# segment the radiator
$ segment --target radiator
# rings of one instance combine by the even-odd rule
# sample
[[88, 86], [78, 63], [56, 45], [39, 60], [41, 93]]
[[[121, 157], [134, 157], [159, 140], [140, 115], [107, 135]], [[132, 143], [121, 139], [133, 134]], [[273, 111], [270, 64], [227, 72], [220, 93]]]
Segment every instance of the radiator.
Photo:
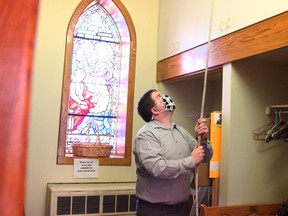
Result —
[[136, 207], [135, 183], [96, 183], [86, 184], [82, 183], [76, 184], [65, 184], [49, 183], [47, 186], [47, 207], [46, 216], [56, 216], [61, 215], [66, 216], [70, 215], [81, 216], [94, 216], [117, 215], [121, 215], [130, 216], [135, 215]]

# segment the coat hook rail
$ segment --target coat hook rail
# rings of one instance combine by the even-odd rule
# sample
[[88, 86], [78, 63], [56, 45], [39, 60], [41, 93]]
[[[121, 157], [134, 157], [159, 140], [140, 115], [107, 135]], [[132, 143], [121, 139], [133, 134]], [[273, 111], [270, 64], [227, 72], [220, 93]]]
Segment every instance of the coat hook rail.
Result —
[[288, 105], [272, 105], [274, 106], [270, 106], [266, 107], [265, 111], [266, 115], [271, 115], [273, 111], [277, 111], [277, 110], [281, 111], [281, 114], [288, 114]]

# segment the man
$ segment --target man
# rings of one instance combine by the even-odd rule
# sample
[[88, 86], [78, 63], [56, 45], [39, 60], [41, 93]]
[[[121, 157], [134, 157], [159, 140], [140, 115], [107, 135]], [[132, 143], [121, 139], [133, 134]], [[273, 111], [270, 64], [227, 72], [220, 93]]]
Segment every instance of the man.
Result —
[[189, 215], [190, 211], [188, 203], [190, 192], [190, 183], [193, 178], [193, 172], [200, 163], [209, 161], [212, 157], [213, 151], [209, 141], [207, 139], [208, 129], [205, 123], [205, 119], [199, 119], [195, 127], [195, 131], [201, 138], [202, 144], [197, 147], [197, 141], [182, 127], [175, 124], [172, 120], [172, 116], [176, 106], [170, 97], [152, 88], [144, 94], [139, 101], [137, 109], [139, 114], [147, 124], [140, 129], [136, 137], [133, 148], [137, 170], [136, 195], [138, 199], [137, 201], [136, 216], [184, 216]]

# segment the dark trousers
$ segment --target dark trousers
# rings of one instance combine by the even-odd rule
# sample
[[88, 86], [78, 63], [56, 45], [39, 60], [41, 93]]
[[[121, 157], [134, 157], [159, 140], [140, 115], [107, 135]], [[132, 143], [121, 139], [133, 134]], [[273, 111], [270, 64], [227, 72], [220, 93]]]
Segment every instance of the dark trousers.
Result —
[[152, 203], [139, 199], [137, 200], [136, 209], [136, 216], [189, 216], [191, 207], [188, 202], [175, 205], [168, 205], [157, 203]]

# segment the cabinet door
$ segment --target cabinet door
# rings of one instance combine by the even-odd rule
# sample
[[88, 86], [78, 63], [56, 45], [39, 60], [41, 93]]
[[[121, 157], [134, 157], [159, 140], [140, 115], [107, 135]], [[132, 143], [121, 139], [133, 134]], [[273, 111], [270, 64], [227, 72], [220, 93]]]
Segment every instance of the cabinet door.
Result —
[[214, 39], [243, 28], [286, 11], [288, 10], [288, 0], [279, 0], [275, 1], [269, 0], [256, 0], [258, 1], [244, 0], [239, 1], [233, 0], [228, 1], [226, 0], [216, 0], [214, 4], [213, 25], [212, 36], [210, 37]]
[[158, 60], [164, 59], [171, 56], [175, 55], [181, 52], [203, 43], [207, 41], [208, 37], [209, 27], [210, 1], [206, 0], [202, 1], [198, 0], [160, 0], [159, 28], [158, 53]]

